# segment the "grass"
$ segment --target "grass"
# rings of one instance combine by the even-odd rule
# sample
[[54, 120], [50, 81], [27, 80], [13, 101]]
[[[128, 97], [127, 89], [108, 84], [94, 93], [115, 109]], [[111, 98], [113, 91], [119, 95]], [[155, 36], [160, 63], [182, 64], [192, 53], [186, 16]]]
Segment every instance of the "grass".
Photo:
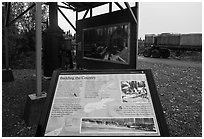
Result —
[[[155, 63], [139, 62], [139, 69], [152, 69], [159, 96], [163, 109], [164, 114], [166, 119], [169, 130], [170, 136], [184, 136], [188, 137], [192, 136], [197, 137], [202, 137], [202, 68], [185, 67], [168, 65], [166, 64]], [[13, 70], [15, 81], [8, 83], [2, 83], [2, 136], [6, 137], [11, 136], [34, 136], [35, 134], [37, 125], [27, 126], [24, 121], [22, 117], [24, 112], [24, 107], [26, 100], [28, 94], [36, 93], [35, 79], [37, 78], [34, 75], [36, 70], [28, 69], [19, 70]], [[43, 90], [47, 92], [49, 85], [49, 81], [43, 80]]]

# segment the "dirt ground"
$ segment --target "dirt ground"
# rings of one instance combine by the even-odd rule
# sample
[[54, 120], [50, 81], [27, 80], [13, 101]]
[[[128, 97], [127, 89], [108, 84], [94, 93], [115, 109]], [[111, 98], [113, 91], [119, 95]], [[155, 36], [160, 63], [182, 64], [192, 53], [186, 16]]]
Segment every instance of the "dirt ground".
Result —
[[170, 134], [170, 136], [192, 136], [196, 137], [198, 136], [202, 136], [202, 67], [181, 66], [175, 65], [168, 65], [168, 63], [153, 63], [141, 61], [138, 64], [141, 69], [152, 69], [153, 74], [157, 88], [160, 99], [163, 109], [164, 114], [166, 119]]
[[[164, 114], [166, 119], [170, 135], [170, 136], [175, 137], [175, 136], [182, 137], [202, 137], [202, 67], [190, 67], [175, 65], [168, 65], [168, 63], [157, 63], [151, 62], [139, 61], [138, 65], [139, 69], [152, 69], [158, 93], [163, 109]], [[7, 83], [3, 82], [2, 85], [2, 136], [4, 137], [25, 136], [30, 137], [35, 135], [37, 125], [27, 126], [24, 121], [22, 117], [23, 117], [25, 102], [28, 95], [36, 92], [35, 88], [36, 84], [35, 70], [31, 69], [19, 69], [17, 70], [13, 69], [15, 81]], [[46, 91], [48, 90], [50, 81], [43, 80], [43, 90]]]

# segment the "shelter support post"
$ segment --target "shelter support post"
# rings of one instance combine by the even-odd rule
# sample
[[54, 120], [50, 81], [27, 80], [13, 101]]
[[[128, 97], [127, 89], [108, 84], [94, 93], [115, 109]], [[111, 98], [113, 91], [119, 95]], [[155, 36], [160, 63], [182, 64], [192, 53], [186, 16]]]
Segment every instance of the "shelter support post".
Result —
[[37, 87], [37, 91], [36, 96], [42, 96], [42, 65], [41, 67], [42, 63], [42, 56], [41, 52], [42, 44], [42, 35], [41, 20], [42, 9], [41, 8], [41, 3], [37, 3], [36, 10], [36, 73], [37, 77], [36, 81]]
[[9, 67], [9, 62], [8, 49], [8, 28], [9, 27], [5, 26], [4, 35], [5, 41], [4, 39], [5, 43], [5, 61], [6, 67], [4, 68], [8, 69]]
[[42, 38], [41, 20], [41, 15], [42, 11], [41, 7], [41, 3], [37, 2], [36, 5], [36, 89], [37, 93], [28, 95], [24, 110], [24, 119], [26, 124], [28, 125], [37, 124], [39, 120], [43, 105], [46, 97], [46, 93], [42, 93], [42, 72], [41, 59]]
[[10, 67], [9, 69], [9, 54], [8, 50], [9, 52], [8, 46], [9, 48], [8, 43], [8, 28], [7, 24], [9, 19], [10, 3], [5, 3], [4, 11], [5, 13], [4, 20], [5, 22], [3, 23], [4, 27], [4, 40], [5, 56], [5, 67], [3, 67], [2, 72], [2, 82], [9, 82], [14, 81], [14, 78], [13, 73], [11, 69]]
[[112, 2], [110, 2], [109, 5], [109, 13], [113, 12], [112, 11]]
[[9, 62], [8, 58], [9, 60], [8, 55], [8, 28], [7, 23], [9, 19], [8, 18], [9, 13], [8, 12], [8, 3], [5, 3], [4, 12], [5, 12], [4, 21], [5, 21], [4, 24], [4, 39], [5, 43], [4, 41], [5, 45], [5, 67], [7, 70], [9, 66]]
[[124, 2], [125, 5], [129, 11], [130, 15], [131, 14], [134, 21], [136, 25], [136, 39], [135, 37], [136, 41], [135, 44], [136, 42], [136, 58], [135, 56], [136, 60], [136, 70], [138, 67], [138, 30], [139, 26], [138, 28], [139, 23], [138, 25], [139, 13], [139, 3], [137, 2], [135, 3], [136, 11], [135, 10], [136, 15], [135, 15], [130, 6], [128, 2]]
[[10, 67], [9, 66], [9, 62], [8, 47], [9, 47], [8, 44], [8, 27], [5, 26], [4, 31], [4, 37], [5, 45], [4, 43], [5, 51], [5, 70], [3, 67], [2, 72], [2, 82], [9, 82], [14, 81], [14, 78], [13, 73]]
[[138, 36], [139, 24], [138, 19], [139, 21], [139, 2], [136, 2], [135, 4], [136, 8], [136, 12], [137, 22], [137, 27], [136, 31], [137, 29], [136, 34], [136, 48], [137, 46], [136, 51], [136, 68], [138, 68]]
[[49, 2], [49, 18], [50, 24], [48, 28], [44, 31], [43, 38], [43, 74], [45, 79], [51, 79], [52, 75], [54, 70], [61, 68], [61, 62], [62, 60], [61, 53], [63, 42], [64, 37], [63, 36], [63, 31], [58, 25], [58, 9], [57, 2]]
[[76, 22], [78, 19], [78, 12], [76, 10]]
[[7, 16], [6, 19], [6, 26], [8, 26], [9, 18], [10, 20], [10, 14], [11, 2], [8, 2], [7, 10], [6, 15]]
[[90, 8], [90, 17], [92, 17], [93, 13], [92, 8]]

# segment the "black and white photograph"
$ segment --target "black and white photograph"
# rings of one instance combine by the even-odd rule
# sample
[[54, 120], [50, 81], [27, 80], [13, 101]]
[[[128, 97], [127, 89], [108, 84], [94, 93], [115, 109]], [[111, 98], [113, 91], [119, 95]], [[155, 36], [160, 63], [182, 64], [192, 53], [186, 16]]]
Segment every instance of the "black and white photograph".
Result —
[[[18, 1], [4, 0], [1, 3], [1, 62], [2, 70], [1, 74], [2, 124], [2, 137], [39, 137], [48, 136], [49, 127], [56, 127], [53, 135], [62, 135], [57, 133], [62, 129], [72, 132], [62, 132], [67, 136], [89, 136], [85, 133], [91, 132], [93, 136], [104, 132], [108, 136], [113, 133], [130, 136], [129, 132], [137, 136], [149, 136], [153, 135], [164, 137], [202, 137], [202, 58], [203, 4], [202, 0], [178, 1], [152, 1], [147, 2], [142, 0], [136, 1], [131, 0], [125, 1], [72, 1], [55, 1], [47, 0], [43, 1], [37, 0]], [[71, 78], [71, 75], [87, 77], [94, 74], [106, 78], [84, 78], [80, 81]], [[74, 124], [64, 127], [66, 119]], [[110, 82], [110, 84], [104, 87], [102, 81]], [[52, 120], [54, 115], [60, 120]], [[89, 87], [84, 87], [88, 81]], [[97, 89], [96, 84], [102, 88]], [[54, 102], [59, 102], [57, 106]], [[76, 121], [70, 119], [74, 117]], [[77, 117], [72, 115], [76, 113]], [[148, 134], [139, 134], [143, 132]]]
[[145, 81], [121, 81], [121, 98], [123, 103], [134, 102], [138, 103], [143, 102], [149, 102], [149, 97], [145, 83]]
[[148, 133], [156, 132], [156, 129], [153, 118], [102, 118], [98, 117], [100, 118], [82, 118], [81, 129], [81, 133], [119, 133], [135, 133], [139, 132]]
[[100, 27], [87, 29], [83, 31], [84, 33], [84, 49], [85, 49], [84, 53], [84, 57], [96, 59], [101, 60], [105, 60], [113, 62], [127, 63], [125, 64], [129, 63], [129, 50], [130, 50], [129, 46], [129, 42], [130, 36], [128, 36], [130, 31], [130, 25], [126, 23], [122, 23], [124, 24], [119, 24], [107, 26], [102, 26]]

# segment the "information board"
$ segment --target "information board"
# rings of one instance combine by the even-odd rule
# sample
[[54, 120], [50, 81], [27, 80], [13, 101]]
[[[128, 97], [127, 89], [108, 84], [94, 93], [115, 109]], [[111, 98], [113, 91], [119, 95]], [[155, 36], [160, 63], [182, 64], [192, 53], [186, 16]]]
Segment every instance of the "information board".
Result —
[[[77, 72], [62, 72], [58, 71], [52, 76], [51, 87], [48, 94], [49, 96], [45, 105], [38, 128], [37, 136], [168, 136], [168, 132], [160, 103], [150, 70], [137, 70], [133, 71], [127, 70], [128, 71], [106, 72], [89, 71]], [[151, 79], [151, 83], [149, 83], [149, 79]]]
[[[124, 9], [106, 13], [102, 14], [88, 18], [77, 20], [76, 25], [77, 30], [76, 41], [79, 45], [77, 46], [76, 61], [79, 68], [86, 69], [136, 69], [137, 61], [136, 62], [137, 43], [136, 41], [138, 29], [138, 24], [136, 24], [132, 17], [132, 15], [128, 9]], [[137, 15], [137, 7], [131, 7], [132, 11], [135, 16]]]

